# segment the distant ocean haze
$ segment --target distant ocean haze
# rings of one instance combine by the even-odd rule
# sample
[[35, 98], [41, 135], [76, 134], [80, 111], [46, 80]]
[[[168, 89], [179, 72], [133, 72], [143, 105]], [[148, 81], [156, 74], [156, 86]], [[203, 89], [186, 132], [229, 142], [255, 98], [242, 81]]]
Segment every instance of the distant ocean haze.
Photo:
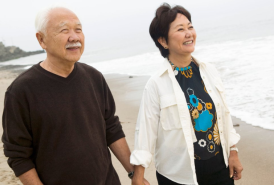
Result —
[[[77, 14], [83, 25], [83, 30], [86, 36], [86, 45], [88, 49], [93, 51], [109, 47], [114, 48], [120, 45], [127, 47], [128, 44], [132, 44], [137, 40], [141, 40], [143, 45], [151, 45], [151, 40], [148, 31], [150, 23], [154, 16], [156, 8], [164, 1], [153, 0], [151, 1], [142, 0], [129, 2], [125, 0], [112, 1], [108, 0], [76, 3], [72, 0], [66, 0], [66, 4], [72, 8]], [[272, 34], [273, 22], [274, 16], [273, 12], [274, 4], [274, 0], [224, 0], [220, 1], [216, 0], [210, 0], [206, 1], [200, 0], [193, 1], [169, 0], [169, 5], [181, 5], [188, 9], [192, 15], [192, 21], [198, 32], [198, 42], [214, 40], [217, 42], [237, 38], [243, 39]], [[40, 50], [40, 47], [35, 37], [34, 21], [37, 11], [45, 6], [57, 2], [53, 0], [44, 1], [38, 0], [37, 1], [27, 0], [23, 2], [16, 0], [17, 6], [14, 6], [14, 1], [5, 1], [0, 8], [0, 16], [6, 18], [0, 20], [0, 27], [2, 28], [0, 34], [0, 41], [2, 40], [6, 46], [15, 45], [26, 51]], [[17, 13], [12, 15], [11, 10]], [[33, 8], [28, 8], [30, 3]], [[265, 22], [271, 20], [267, 25]]]

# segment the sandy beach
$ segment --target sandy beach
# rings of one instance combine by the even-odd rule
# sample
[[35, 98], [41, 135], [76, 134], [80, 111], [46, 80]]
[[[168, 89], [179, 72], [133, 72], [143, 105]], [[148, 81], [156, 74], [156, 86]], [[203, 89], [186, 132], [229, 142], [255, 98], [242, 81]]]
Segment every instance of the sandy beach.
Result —
[[[249, 125], [236, 118], [233, 118], [234, 124], [240, 124], [236, 128], [237, 132], [241, 135], [241, 139], [238, 145], [240, 159], [244, 168], [242, 179], [234, 183], [237, 185], [274, 185], [274, 131], [267, 130]], [[147, 76], [133, 76], [113, 74], [104, 75], [116, 101], [117, 112], [116, 113], [120, 118], [130, 149], [133, 150], [134, 146], [134, 137], [135, 125], [139, 106], [142, 95], [143, 89], [149, 77]], [[7, 159], [3, 153], [3, 145], [1, 142], [0, 147], [0, 185], [4, 185], [8, 184], [12, 185], [17, 184], [21, 184], [7, 164]], [[12, 73], [8, 71], [0, 71], [0, 111], [2, 115], [5, 90], [18, 74]], [[126, 172], [114, 156], [112, 156], [114, 166], [120, 178], [122, 185], [130, 185], [131, 183]], [[146, 168], [145, 176], [151, 185], [157, 185], [154, 165], [153, 162], [147, 170]], [[2, 137], [2, 125], [0, 128], [0, 134]]]

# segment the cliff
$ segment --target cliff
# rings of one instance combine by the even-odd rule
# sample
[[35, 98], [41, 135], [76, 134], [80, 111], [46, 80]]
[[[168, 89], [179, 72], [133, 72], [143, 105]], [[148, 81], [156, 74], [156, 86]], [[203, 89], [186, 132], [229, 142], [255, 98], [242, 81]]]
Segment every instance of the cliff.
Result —
[[44, 50], [33, 51], [29, 52], [24, 51], [18, 47], [14, 46], [8, 46], [6, 47], [1, 41], [0, 44], [0, 62], [6, 61], [19, 58], [22, 57], [33, 55], [41, 53], [44, 53]]

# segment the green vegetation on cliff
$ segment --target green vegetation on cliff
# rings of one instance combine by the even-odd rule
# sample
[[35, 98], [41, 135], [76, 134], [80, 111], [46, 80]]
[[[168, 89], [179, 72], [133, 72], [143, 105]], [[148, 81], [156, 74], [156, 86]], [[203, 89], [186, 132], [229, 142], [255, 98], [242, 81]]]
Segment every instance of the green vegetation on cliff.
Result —
[[18, 47], [14, 46], [8, 46], [6, 47], [1, 41], [0, 43], [0, 62], [6, 61], [19, 58], [22, 57], [33, 55], [41, 53], [44, 53], [44, 50], [40, 50], [36, 51], [26, 52], [22, 50]]

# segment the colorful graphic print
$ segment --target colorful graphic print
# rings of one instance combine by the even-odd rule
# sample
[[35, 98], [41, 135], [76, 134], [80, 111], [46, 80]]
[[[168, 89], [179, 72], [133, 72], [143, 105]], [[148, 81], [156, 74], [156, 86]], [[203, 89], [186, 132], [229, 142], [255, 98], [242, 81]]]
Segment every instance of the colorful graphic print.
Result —
[[212, 153], [213, 152], [215, 151], [215, 143], [213, 142], [214, 138], [214, 135], [210, 129], [207, 133], [206, 138], [209, 143], [208, 143], [207, 147], [208, 151]]
[[208, 129], [212, 127], [212, 125], [213, 115], [207, 110], [203, 112], [198, 116], [200, 117], [194, 120], [195, 122], [195, 130], [198, 131], [206, 132]]
[[208, 131], [206, 137], [206, 138], [209, 142], [213, 141], [213, 135], [212, 131]]
[[199, 113], [197, 109], [195, 109], [192, 111], [192, 115], [193, 119], [198, 119], [199, 117]]
[[218, 126], [217, 121], [214, 126], [213, 137], [214, 135], [214, 140], [215, 144], [220, 145], [220, 138]]
[[210, 103], [206, 103], [206, 108], [209, 110], [213, 109], [212, 108], [212, 104]]
[[[204, 83], [199, 74], [198, 68], [193, 64], [193, 75], [185, 76], [187, 75], [178, 72], [181, 72], [174, 69], [174, 74], [186, 96], [188, 109], [189, 109], [192, 122], [198, 141], [195, 145], [195, 152], [194, 157], [198, 160], [205, 160], [220, 153], [220, 139], [218, 127], [216, 119], [216, 111], [212, 100], [209, 95]], [[196, 81], [200, 80], [201, 84]], [[189, 88], [193, 86], [193, 89]], [[182, 78], [181, 74], [184, 76]]]
[[215, 151], [215, 146], [214, 142], [209, 142], [209, 144], [207, 146], [208, 151], [212, 153]]
[[196, 154], [194, 154], [194, 159], [202, 160], [201, 159], [201, 157]]
[[208, 94], [208, 92], [207, 91], [204, 83], [203, 80], [201, 81], [204, 87], [204, 91]]
[[197, 98], [192, 89], [188, 88], [187, 91], [189, 97], [190, 103], [188, 103], [188, 107], [194, 120], [195, 124], [194, 128], [195, 128], [196, 131], [200, 131], [204, 132], [208, 131], [208, 129], [212, 127], [212, 124], [213, 116], [206, 108], [206, 103], [201, 100], [202, 99]]
[[194, 91], [192, 89], [188, 88], [187, 91], [188, 94], [190, 98], [190, 103], [188, 103], [188, 109], [191, 111], [196, 108], [199, 112], [199, 114], [200, 114], [206, 110], [206, 103], [202, 101], [202, 100], [198, 98], [194, 95]]
[[205, 147], [206, 145], [206, 141], [204, 139], [200, 139], [202, 140], [199, 140], [198, 144], [202, 147]]

